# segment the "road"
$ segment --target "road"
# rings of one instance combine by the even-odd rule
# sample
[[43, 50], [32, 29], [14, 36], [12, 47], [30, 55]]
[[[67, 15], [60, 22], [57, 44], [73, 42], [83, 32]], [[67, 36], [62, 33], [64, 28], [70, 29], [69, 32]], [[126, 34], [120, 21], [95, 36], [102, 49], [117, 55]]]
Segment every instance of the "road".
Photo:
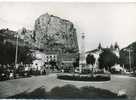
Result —
[[77, 86], [75, 87], [92, 86], [98, 88], [105, 89], [110, 91], [114, 93], [118, 93], [119, 90], [125, 90], [128, 96], [131, 97], [135, 97], [136, 95], [136, 78], [134, 77], [125, 76], [117, 75], [111, 75], [111, 81], [101, 82], [92, 82], [74, 81], [62, 80], [55, 78], [57, 77], [56, 74], [49, 74], [51, 75], [43, 76], [35, 76], [28, 78], [24, 78], [11, 80], [3, 81], [0, 82], [0, 98], [3, 98], [15, 95], [21, 93], [25, 91], [30, 92], [36, 89], [37, 88], [41, 87], [45, 87], [46, 91], [50, 91], [53, 88], [57, 86], [61, 86], [59, 87], [69, 84]]

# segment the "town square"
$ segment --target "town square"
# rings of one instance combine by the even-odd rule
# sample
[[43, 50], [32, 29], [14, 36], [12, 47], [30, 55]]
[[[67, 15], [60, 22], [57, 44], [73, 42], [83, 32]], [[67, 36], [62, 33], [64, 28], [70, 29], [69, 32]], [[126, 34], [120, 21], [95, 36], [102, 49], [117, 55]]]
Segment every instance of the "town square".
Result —
[[0, 53], [0, 99], [6, 98], [7, 99], [80, 99], [96, 99], [135, 100], [136, 98], [136, 43], [135, 34], [136, 30], [135, 27], [136, 21], [135, 19], [136, 3], [90, 3], [72, 2], [68, 3], [60, 2], [56, 3], [56, 2], [0, 2]]

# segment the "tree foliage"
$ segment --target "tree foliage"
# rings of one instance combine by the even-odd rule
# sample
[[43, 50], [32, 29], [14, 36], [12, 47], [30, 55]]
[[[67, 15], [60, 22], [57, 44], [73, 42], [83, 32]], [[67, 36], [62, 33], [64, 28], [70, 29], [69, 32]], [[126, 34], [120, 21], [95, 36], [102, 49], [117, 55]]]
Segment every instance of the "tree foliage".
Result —
[[102, 49], [101, 43], [99, 43], [98, 48], [98, 49]]
[[99, 62], [99, 65], [100, 69], [104, 68], [109, 69], [114, 65], [117, 63], [119, 63], [119, 60], [117, 56], [109, 49], [105, 49], [100, 55], [99, 60], [98, 58]]
[[75, 68], [79, 66], [79, 54], [76, 59], [73, 63], [73, 67]]
[[116, 42], [114, 46], [115, 49], [119, 49], [119, 46], [117, 42]]
[[[0, 64], [14, 64], [15, 60], [15, 53], [16, 49], [15, 45], [13, 45], [10, 43], [8, 43], [4, 44], [0, 42]], [[18, 48], [18, 64], [20, 62], [27, 63], [31, 63], [33, 59], [31, 55], [31, 53], [28, 47], [24, 47], [20, 46]]]
[[86, 58], [86, 63], [89, 64], [94, 65], [95, 61], [95, 59], [93, 55], [89, 54], [88, 54]]
[[130, 59], [131, 60], [131, 65], [132, 69], [136, 69], [136, 51], [134, 48], [132, 52], [131, 50], [130, 57], [130, 58], [129, 60], [129, 52], [124, 50], [121, 50], [120, 53], [120, 60], [119, 58], [120, 62], [120, 65], [125, 67], [126, 69], [130, 69], [130, 65], [129, 61]]
[[112, 44], [110, 45], [110, 49], [113, 49], [114, 48]]

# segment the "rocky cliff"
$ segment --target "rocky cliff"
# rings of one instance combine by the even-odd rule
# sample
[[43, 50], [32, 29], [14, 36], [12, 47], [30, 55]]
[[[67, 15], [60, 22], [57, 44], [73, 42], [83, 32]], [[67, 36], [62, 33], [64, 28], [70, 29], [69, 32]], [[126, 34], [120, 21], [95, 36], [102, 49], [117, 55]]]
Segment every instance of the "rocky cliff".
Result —
[[47, 13], [45, 14], [44, 14], [37, 18], [35, 22], [34, 34], [35, 40], [36, 43], [39, 48], [43, 48], [47, 49], [47, 46], [51, 45], [53, 47], [57, 47], [54, 45], [59, 45], [60, 48], [63, 49], [63, 52], [78, 52], [78, 45], [77, 41], [76, 30], [73, 25], [73, 23], [69, 21], [56, 16], [50, 15]]
[[[73, 23], [67, 20], [62, 19], [56, 16], [51, 15], [47, 14], [43, 14], [45, 15], [41, 15], [35, 22], [35, 26], [34, 30], [29, 30], [25, 28], [23, 28], [17, 31], [18, 32], [7, 29], [0, 29], [0, 53], [1, 51], [0, 58], [0, 63], [3, 64], [7, 64], [14, 63], [16, 46], [17, 38], [16, 38], [18, 33], [19, 40], [18, 38], [18, 62], [22, 62], [21, 61], [28, 63], [31, 63], [31, 56], [29, 58], [29, 55], [31, 55], [31, 51], [30, 49], [35, 49], [37, 50], [38, 48], [47, 51], [45, 50], [50, 51], [53, 53], [51, 50], [55, 51], [55, 53], [63, 53], [62, 55], [59, 55], [62, 57], [64, 53], [70, 55], [69, 53], [73, 53], [71, 54], [72, 56], [76, 57], [73, 55], [78, 53], [78, 45], [77, 41], [76, 30], [73, 25]], [[67, 57], [65, 56], [64, 56], [65, 58]], [[59, 52], [56, 52], [57, 51]]]

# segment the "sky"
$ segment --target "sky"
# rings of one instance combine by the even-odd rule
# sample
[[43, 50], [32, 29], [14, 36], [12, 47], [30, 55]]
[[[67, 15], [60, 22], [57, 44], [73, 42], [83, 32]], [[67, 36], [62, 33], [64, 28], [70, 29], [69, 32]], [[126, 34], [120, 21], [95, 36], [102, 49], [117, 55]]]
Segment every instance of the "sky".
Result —
[[56, 2], [0, 2], [0, 28], [8, 28], [15, 31], [20, 29], [23, 27], [25, 27], [32, 30], [34, 27], [34, 23], [37, 18], [41, 15], [45, 13], [48, 13], [53, 15], [58, 16], [64, 19], [70, 20], [74, 25], [77, 31], [77, 35], [79, 44], [79, 47], [81, 47], [81, 33], [85, 33], [85, 47], [86, 51], [91, 50], [97, 48], [99, 43], [101, 43], [103, 47], [106, 47], [111, 45], [111, 44], [115, 45], [113, 44], [117, 41], [121, 49], [125, 47], [129, 44], [135, 41], [136, 41], [136, 3], [84, 3], [78, 2], [78, 3], [71, 2], [67, 3], [61, 2], [54, 3]]

